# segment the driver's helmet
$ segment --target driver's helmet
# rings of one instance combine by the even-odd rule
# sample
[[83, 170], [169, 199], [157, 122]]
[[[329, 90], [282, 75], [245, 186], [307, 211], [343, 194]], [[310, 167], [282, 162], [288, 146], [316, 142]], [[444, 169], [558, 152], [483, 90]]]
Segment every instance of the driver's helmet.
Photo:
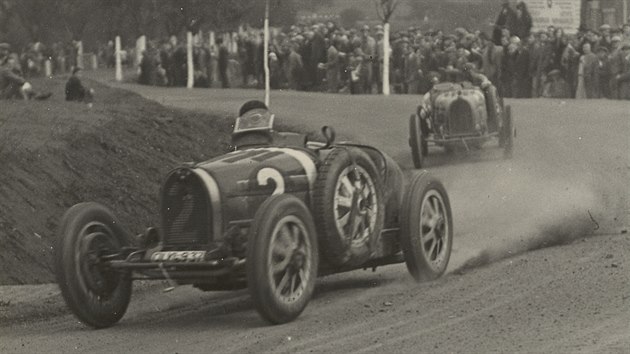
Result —
[[233, 135], [239, 135], [240, 133], [251, 132], [265, 132], [270, 133], [273, 127], [274, 115], [270, 113], [266, 105], [262, 101], [252, 100], [254, 101], [249, 101], [244, 104], [239, 111], [239, 115], [236, 120], [234, 128]]

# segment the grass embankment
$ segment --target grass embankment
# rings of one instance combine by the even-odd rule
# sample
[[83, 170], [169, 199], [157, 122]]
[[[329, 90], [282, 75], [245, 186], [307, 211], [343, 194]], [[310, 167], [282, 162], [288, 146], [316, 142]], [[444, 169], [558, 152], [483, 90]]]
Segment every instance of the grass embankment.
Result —
[[85, 104], [64, 102], [64, 78], [32, 80], [35, 87], [54, 92], [53, 96], [47, 101], [0, 101], [0, 253], [0, 285], [53, 282], [54, 278], [52, 271], [53, 242], [57, 226], [65, 210], [73, 204], [83, 201], [97, 201], [111, 208], [130, 232], [137, 233], [158, 222], [158, 192], [162, 179], [169, 170], [186, 161], [198, 161], [222, 154], [229, 149], [229, 136], [234, 118], [168, 108], [130, 92], [111, 88], [89, 81], [85, 83], [96, 89], [95, 105], [89, 109]]

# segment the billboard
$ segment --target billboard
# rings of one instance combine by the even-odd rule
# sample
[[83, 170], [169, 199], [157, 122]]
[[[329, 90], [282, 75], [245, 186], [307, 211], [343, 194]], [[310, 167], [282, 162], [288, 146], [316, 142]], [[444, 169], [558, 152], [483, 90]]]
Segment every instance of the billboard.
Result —
[[524, 0], [532, 17], [533, 25], [532, 31], [546, 30], [548, 26], [560, 27], [568, 34], [575, 34], [580, 26], [581, 12], [581, 0]]

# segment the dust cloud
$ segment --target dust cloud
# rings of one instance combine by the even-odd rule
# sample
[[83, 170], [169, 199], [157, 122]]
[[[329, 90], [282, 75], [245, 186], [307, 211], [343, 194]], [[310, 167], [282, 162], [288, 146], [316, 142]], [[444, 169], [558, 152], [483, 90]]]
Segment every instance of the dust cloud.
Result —
[[[606, 223], [601, 193], [576, 178], [571, 180], [552, 179], [547, 175], [512, 165], [496, 172], [485, 184], [485, 197], [468, 195], [463, 200], [455, 201], [454, 205], [470, 209], [470, 204], [474, 204], [473, 199], [484, 199], [478, 203], [477, 218], [464, 220], [473, 227], [471, 231], [459, 229], [463, 232], [456, 235], [454, 245], [458, 245], [451, 271], [457, 273], [529, 251], [542, 248], [566, 244], [594, 235]], [[457, 227], [457, 218], [453, 218]]]

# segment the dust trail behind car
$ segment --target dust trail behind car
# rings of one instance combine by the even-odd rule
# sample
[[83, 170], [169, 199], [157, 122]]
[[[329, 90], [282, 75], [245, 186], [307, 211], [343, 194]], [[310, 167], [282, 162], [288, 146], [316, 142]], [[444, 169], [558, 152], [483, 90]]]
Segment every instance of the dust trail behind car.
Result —
[[454, 217], [459, 217], [463, 224], [472, 225], [471, 229], [456, 229], [455, 249], [451, 271], [460, 272], [473, 267], [479, 266], [528, 251], [567, 243], [605, 231], [604, 205], [599, 192], [577, 178], [568, 179], [546, 176], [531, 169], [515, 163], [501, 161], [496, 163], [490, 169], [487, 163], [481, 166], [461, 165], [462, 175], [470, 175], [468, 169], [487, 169], [484, 180], [457, 178], [456, 189], [451, 191], [453, 201]]

